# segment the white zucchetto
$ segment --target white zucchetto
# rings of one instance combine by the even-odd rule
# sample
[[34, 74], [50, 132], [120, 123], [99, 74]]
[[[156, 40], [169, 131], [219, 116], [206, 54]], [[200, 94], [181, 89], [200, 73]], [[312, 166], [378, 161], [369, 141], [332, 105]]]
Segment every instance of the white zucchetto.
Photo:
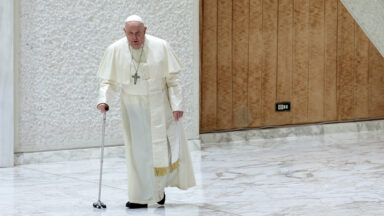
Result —
[[140, 17], [136, 15], [132, 15], [128, 17], [127, 17], [125, 21], [125, 23], [133, 21], [143, 23], [144, 25], [144, 23], [141, 17]]

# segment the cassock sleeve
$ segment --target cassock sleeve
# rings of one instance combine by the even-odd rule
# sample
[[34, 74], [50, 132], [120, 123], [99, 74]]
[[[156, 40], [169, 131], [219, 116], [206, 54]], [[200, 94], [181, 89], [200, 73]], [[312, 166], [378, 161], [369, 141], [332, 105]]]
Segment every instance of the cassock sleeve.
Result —
[[175, 55], [168, 43], [166, 43], [166, 48], [168, 64], [168, 70], [166, 74], [166, 80], [168, 88], [168, 92], [172, 111], [182, 111], [184, 110], [183, 105], [183, 89], [181, 83], [181, 76], [180, 78], [181, 73], [182, 65], [178, 58]]
[[115, 64], [114, 57], [115, 53], [113, 47], [109, 46], [105, 52], [97, 73], [97, 76], [102, 79], [99, 90], [98, 104], [102, 103], [109, 104], [113, 96], [117, 90], [117, 83], [115, 82], [116, 78]]
[[102, 79], [116, 80], [116, 76], [114, 58], [114, 50], [111, 46], [107, 48], [105, 52], [102, 60], [97, 73], [97, 76]]
[[108, 80], [102, 80], [101, 84], [100, 85], [99, 92], [98, 103], [96, 104], [104, 103], [109, 105], [110, 102], [117, 91], [118, 88], [116, 83], [112, 81]]

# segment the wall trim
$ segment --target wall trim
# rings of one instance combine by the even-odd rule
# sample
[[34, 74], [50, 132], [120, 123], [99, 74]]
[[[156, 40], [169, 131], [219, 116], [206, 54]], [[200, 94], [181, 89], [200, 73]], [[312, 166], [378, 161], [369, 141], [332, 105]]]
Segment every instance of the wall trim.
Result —
[[0, 44], [0, 95], [0, 161], [0, 167], [10, 167], [14, 165], [14, 146], [15, 134], [14, 113], [15, 103], [14, 66], [14, 0], [2, 0], [0, 3]]
[[196, 0], [191, 0], [193, 3], [193, 79], [194, 77], [193, 86], [193, 110], [194, 110], [192, 118], [193, 120], [193, 132], [192, 137], [188, 138], [191, 139], [199, 139], [200, 130], [200, 96], [199, 98], [200, 90], [200, 78], [199, 80], [200, 72], [200, 45], [199, 20], [199, 15], [200, 11], [199, 7], [200, 1]]
[[[62, 150], [46, 151], [35, 152], [19, 153], [15, 153], [15, 165], [19, 165], [41, 163], [48, 163], [66, 161], [85, 160], [100, 159], [100, 147], [93, 147], [95, 148], [71, 149]], [[106, 146], [104, 152], [104, 158], [125, 158], [125, 145], [119, 145], [117, 146]], [[188, 147], [190, 151], [201, 151], [201, 146], [200, 140], [188, 140]]]

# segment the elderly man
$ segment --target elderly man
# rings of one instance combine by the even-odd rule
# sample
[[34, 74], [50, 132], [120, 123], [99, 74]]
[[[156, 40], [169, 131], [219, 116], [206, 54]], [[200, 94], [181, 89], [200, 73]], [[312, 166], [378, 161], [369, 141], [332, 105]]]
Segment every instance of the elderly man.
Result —
[[166, 41], [156, 37], [146, 34], [146, 27], [139, 16], [133, 15], [126, 18], [124, 31], [126, 36], [109, 46], [106, 51], [97, 74], [102, 80], [99, 92], [98, 109], [104, 113], [108, 111], [109, 101], [120, 86], [121, 113], [124, 129], [124, 137], [126, 149], [126, 156], [128, 179], [128, 194], [129, 200], [125, 205], [129, 208], [146, 208], [149, 203], [164, 204], [165, 198], [164, 187], [173, 186], [183, 189], [187, 189], [195, 185], [195, 181], [188, 148], [180, 120], [183, 116], [182, 90], [180, 78], [181, 64]]

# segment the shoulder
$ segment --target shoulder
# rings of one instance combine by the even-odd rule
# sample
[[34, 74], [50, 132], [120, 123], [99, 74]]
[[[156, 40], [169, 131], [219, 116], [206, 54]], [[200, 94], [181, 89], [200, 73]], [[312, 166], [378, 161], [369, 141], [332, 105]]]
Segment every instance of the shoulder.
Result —
[[124, 37], [116, 41], [107, 47], [107, 52], [112, 51], [119, 49], [123, 48], [122, 47], [127, 45], [127, 41], [126, 37]]
[[146, 35], [146, 40], [148, 41], [149, 45], [158, 46], [167, 46], [167, 42], [163, 39], [147, 34]]

